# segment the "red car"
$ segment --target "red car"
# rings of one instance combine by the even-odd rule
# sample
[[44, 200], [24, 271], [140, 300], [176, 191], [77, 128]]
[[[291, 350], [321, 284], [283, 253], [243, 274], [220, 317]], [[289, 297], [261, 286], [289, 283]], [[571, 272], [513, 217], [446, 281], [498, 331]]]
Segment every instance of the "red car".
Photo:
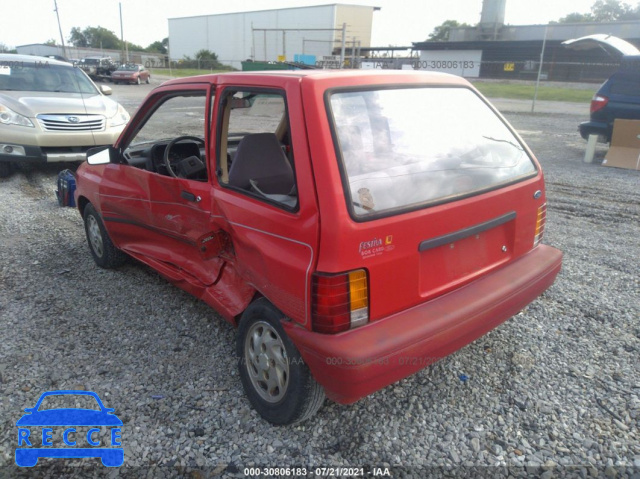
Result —
[[127, 83], [135, 83], [139, 85], [143, 82], [149, 84], [151, 76], [149, 71], [145, 69], [143, 65], [135, 64], [126, 64], [118, 67], [111, 75], [111, 79], [113, 83], [118, 84], [122, 82]]
[[113, 148], [93, 150], [78, 171], [76, 201], [84, 220], [91, 253], [99, 267], [118, 267], [128, 255], [151, 267], [175, 284], [209, 304], [238, 329], [236, 345], [240, 375], [250, 403], [265, 419], [278, 424], [289, 424], [312, 416], [326, 397], [347, 405], [418, 371], [480, 337], [523, 309], [552, 284], [561, 267], [562, 252], [541, 243], [547, 211], [543, 175], [537, 159], [499, 113], [464, 79], [444, 74], [409, 72], [236, 72], [171, 80], [150, 93]]

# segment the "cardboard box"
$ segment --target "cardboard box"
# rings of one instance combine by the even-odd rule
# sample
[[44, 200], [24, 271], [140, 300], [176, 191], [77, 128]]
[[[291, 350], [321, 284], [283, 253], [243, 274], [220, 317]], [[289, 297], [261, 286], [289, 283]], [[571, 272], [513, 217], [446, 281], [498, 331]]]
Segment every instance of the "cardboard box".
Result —
[[612, 138], [609, 150], [602, 164], [604, 166], [622, 168], [634, 170], [640, 170], [640, 120], [627, 120], [615, 119]]

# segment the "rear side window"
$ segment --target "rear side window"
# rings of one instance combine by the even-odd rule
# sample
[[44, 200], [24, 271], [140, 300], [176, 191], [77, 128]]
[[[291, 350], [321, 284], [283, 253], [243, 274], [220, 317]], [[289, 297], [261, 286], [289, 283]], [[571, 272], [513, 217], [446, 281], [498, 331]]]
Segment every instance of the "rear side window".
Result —
[[608, 81], [609, 82], [610, 94], [615, 95], [619, 95], [635, 97], [640, 97], [640, 71], [635, 71], [628, 69], [630, 70], [623, 70], [613, 75]]
[[536, 168], [522, 145], [495, 113], [471, 90], [464, 88], [405, 88], [358, 91], [335, 91], [329, 95], [328, 104], [335, 134], [336, 147], [343, 171], [344, 187], [352, 214], [358, 219], [368, 219], [453, 200], [499, 187], [535, 175]]

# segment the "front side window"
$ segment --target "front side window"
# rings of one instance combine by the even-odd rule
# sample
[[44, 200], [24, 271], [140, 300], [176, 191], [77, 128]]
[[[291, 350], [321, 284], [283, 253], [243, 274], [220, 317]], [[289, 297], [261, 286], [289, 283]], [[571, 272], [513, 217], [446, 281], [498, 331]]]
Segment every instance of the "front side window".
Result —
[[192, 90], [173, 94], [162, 99], [134, 136], [125, 151], [125, 157], [129, 164], [162, 175], [201, 181], [208, 180], [205, 134], [207, 103], [207, 90]]
[[407, 88], [354, 91], [338, 91], [330, 94], [328, 102], [342, 168], [348, 204], [355, 217], [365, 219], [439, 203], [474, 194], [519, 180], [537, 173], [534, 164], [520, 143], [495, 113], [471, 90], [464, 88]]
[[220, 152], [219, 179], [222, 184], [280, 207], [290, 210], [296, 209], [298, 199], [295, 178], [293, 153], [285, 97], [278, 91], [227, 90], [221, 104], [220, 121], [221, 127], [219, 148]]

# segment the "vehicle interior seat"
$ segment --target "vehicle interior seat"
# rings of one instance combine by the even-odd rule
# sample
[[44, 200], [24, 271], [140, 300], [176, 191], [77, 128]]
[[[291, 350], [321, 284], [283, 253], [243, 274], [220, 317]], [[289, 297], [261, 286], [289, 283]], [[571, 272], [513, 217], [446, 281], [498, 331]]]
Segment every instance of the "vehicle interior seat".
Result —
[[229, 171], [229, 185], [256, 193], [267, 198], [293, 207], [297, 203], [294, 173], [290, 163], [282, 149], [276, 135], [272, 133], [247, 134], [239, 143]]

